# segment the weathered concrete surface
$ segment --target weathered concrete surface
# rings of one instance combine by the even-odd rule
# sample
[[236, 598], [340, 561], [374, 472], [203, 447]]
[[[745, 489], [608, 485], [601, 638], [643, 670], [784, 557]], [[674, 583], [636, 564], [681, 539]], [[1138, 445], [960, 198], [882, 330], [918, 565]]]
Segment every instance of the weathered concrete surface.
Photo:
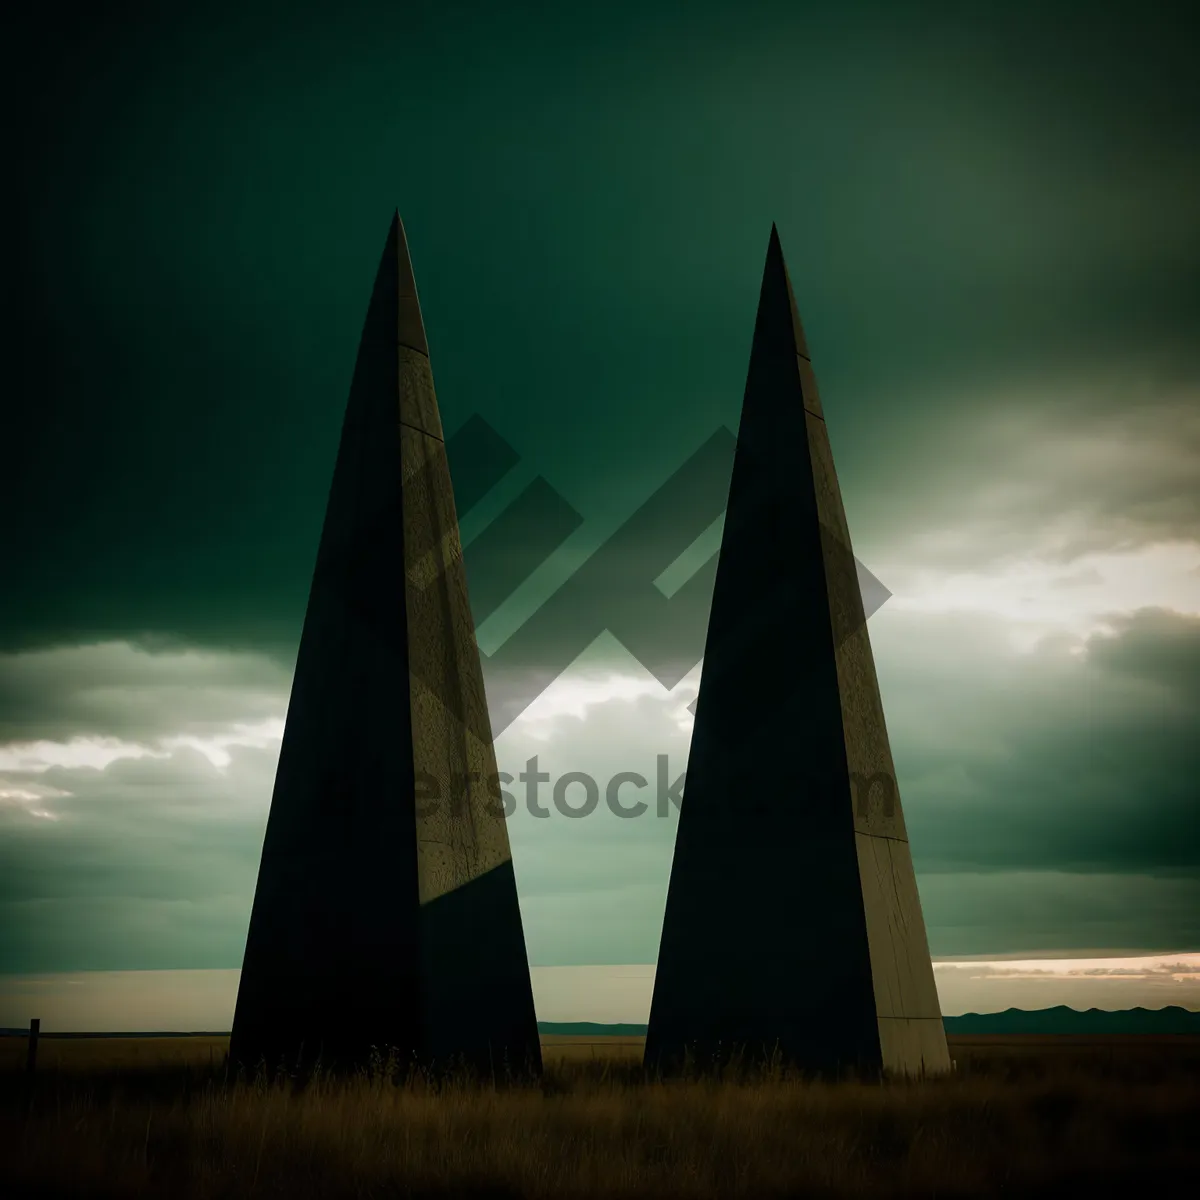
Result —
[[395, 216], [368, 311], [346, 413], [297, 663], [250, 925], [231, 1039], [234, 1061], [362, 1063], [375, 1047], [421, 1061], [464, 1061], [481, 1071], [540, 1069], [540, 1053], [527, 960], [449, 472], [424, 330], [402, 225]]
[[669, 1072], [688, 1054], [701, 1063], [738, 1051], [752, 1059], [776, 1053], [792, 1064], [817, 1073], [849, 1068], [904, 1074], [940, 1073], [950, 1065], [850, 539], [816, 384], [777, 233], [771, 230], [715, 586], [646, 1046], [646, 1064]]

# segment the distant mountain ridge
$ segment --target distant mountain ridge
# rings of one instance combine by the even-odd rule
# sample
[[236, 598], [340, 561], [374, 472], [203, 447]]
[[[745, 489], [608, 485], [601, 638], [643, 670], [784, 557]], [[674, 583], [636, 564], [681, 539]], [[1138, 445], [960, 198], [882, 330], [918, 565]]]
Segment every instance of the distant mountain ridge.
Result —
[[[1065, 1005], [1041, 1010], [1008, 1009], [1002, 1012], [986, 1014], [971, 1013], [943, 1018], [947, 1033], [958, 1035], [1121, 1035], [1125, 1034], [1200, 1035], [1200, 1013], [1177, 1006], [1152, 1009], [1139, 1007], [1127, 1010], [1075, 1010]], [[569, 1036], [645, 1036], [645, 1024], [606, 1024], [591, 1022], [538, 1022], [539, 1032], [546, 1035]], [[50, 1038], [150, 1037], [228, 1037], [228, 1031], [158, 1032], [66, 1033], [44, 1032], [40, 1036]], [[0, 1036], [26, 1037], [28, 1029], [0, 1028]]]
[[[1177, 1006], [1153, 1009], [1139, 1007], [1127, 1010], [1075, 1010], [1065, 1005], [1041, 1010], [1010, 1009], [990, 1014], [970, 1013], [943, 1018], [946, 1033], [958, 1035], [1058, 1035], [1187, 1034], [1200, 1035], [1200, 1013]], [[538, 1022], [542, 1034], [566, 1036], [645, 1036], [646, 1025], [605, 1025], [587, 1022], [565, 1023]]]
[[1127, 1010], [1073, 1009], [1064, 1005], [1041, 1010], [1026, 1010], [1011, 1008], [999, 1013], [984, 1014], [970, 1013], [943, 1018], [947, 1033], [964, 1035], [1019, 1034], [1085, 1034], [1108, 1035], [1133, 1034], [1200, 1034], [1200, 1013], [1177, 1006], [1154, 1009], [1139, 1007]]
[[539, 1033], [546, 1035], [571, 1036], [645, 1036], [647, 1029], [646, 1024], [607, 1024], [588, 1022], [569, 1022], [565, 1023], [545, 1022], [538, 1022]]

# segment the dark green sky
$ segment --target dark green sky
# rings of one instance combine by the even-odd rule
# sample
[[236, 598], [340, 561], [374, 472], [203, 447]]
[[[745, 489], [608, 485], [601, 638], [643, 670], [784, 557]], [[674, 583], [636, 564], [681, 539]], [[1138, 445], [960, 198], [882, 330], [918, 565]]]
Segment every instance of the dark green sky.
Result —
[[[90, 774], [11, 747], [106, 735], [144, 746], [283, 711], [357, 339], [389, 216], [398, 206], [407, 226], [446, 427], [481, 413], [522, 455], [518, 484], [541, 472], [586, 518], [561, 560], [569, 570], [721, 423], [736, 426], [767, 233], [777, 221], [814, 356], [857, 554], [897, 595], [871, 625], [935, 954], [1200, 945], [1196, 753], [1200, 666], [1200, 427], [1200, 90], [1182, 5], [763, 4], [440, 3], [338, 4], [317, 18], [290, 4], [196, 5], [188, 16], [138, 5], [17, 28], [6, 69], [15, 120], [6, 314], [0, 692], [0, 933], [0, 968], [238, 965], [276, 747], [237, 749], [231, 778], [128, 757]], [[650, 961], [657, 942], [670, 832], [569, 828], [513, 835], [532, 952], [536, 961]], [[625, 736], [620, 719], [591, 717], [560, 742], [582, 756]], [[124, 640], [224, 657], [147, 658], [71, 648]], [[1041, 615], [1039, 648], [1011, 648], [1024, 603]], [[59, 790], [57, 821], [29, 816], [34, 786]]]

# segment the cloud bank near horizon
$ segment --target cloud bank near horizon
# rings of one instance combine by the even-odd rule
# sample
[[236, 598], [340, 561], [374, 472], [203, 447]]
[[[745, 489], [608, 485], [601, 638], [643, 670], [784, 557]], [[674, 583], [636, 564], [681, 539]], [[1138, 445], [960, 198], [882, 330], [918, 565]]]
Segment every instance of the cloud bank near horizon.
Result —
[[[1089, 635], [1064, 627], [1028, 648], [1013, 643], [1014, 623], [991, 613], [935, 613], [901, 604], [874, 617], [871, 627], [933, 953], [945, 956], [1167, 948], [1198, 945], [1194, 782], [1199, 765], [1189, 733], [1199, 712], [1200, 617], [1161, 608], [1102, 614], [1106, 627]], [[0, 958], [5, 971], [227, 967], [239, 964], [286, 706], [288, 675], [268, 658], [232, 652], [151, 653], [122, 643], [11, 655], [0, 675]], [[670, 694], [603, 638], [498, 740], [499, 768], [517, 778], [532, 758], [548, 777], [531, 809], [522, 783], [509, 785], [519, 807], [509, 822], [531, 961], [546, 966], [655, 960], [674, 837], [676, 807], [663, 793], [684, 772], [698, 669]], [[579, 785], [555, 792], [567, 772], [586, 772], [600, 787], [623, 771], [640, 773], [647, 787], [624, 786], [621, 802], [648, 804], [636, 819], [617, 816], [603, 802], [586, 817], [570, 815], [584, 800]]]

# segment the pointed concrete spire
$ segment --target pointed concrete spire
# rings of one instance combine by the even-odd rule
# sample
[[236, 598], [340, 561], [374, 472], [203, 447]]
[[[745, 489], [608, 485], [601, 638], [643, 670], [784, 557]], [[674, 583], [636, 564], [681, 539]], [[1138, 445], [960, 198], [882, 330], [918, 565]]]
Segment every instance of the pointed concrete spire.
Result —
[[262, 855], [231, 1039], [234, 1062], [362, 1064], [374, 1048], [425, 1062], [463, 1062], [487, 1073], [540, 1068], [540, 1052], [524, 941], [449, 471], [421, 314], [403, 226], [397, 213], [391, 224], [364, 324], [307, 609]]
[[708, 631], [646, 1046], [647, 1065], [669, 1071], [689, 1053], [702, 1064], [739, 1050], [752, 1059], [779, 1053], [785, 1061], [812, 1072], [850, 1068], [906, 1074], [939, 1073], [950, 1064], [866, 623], [863, 597], [814, 377], [777, 231], [771, 228]]

